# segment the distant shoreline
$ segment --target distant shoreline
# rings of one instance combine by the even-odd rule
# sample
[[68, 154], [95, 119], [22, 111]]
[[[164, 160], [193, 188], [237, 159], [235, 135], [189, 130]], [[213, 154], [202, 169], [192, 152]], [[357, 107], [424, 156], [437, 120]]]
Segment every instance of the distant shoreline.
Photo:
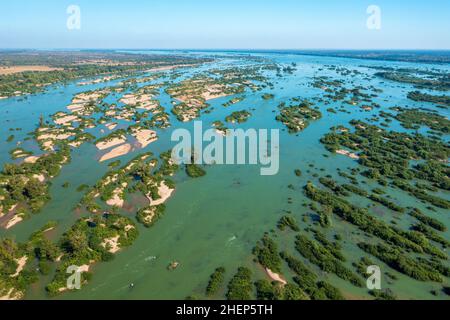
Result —
[[450, 64], [450, 49], [375, 49], [371, 50], [367, 49], [179, 49], [137, 48], [129, 49], [125, 48], [97, 49], [90, 49], [84, 48], [74, 49], [37, 49], [33, 48], [23, 49], [4, 49], [0, 48], [0, 52], [9, 53], [20, 51], [24, 52], [29, 51], [70, 52], [74, 51], [89, 52], [133, 52], [146, 51], [180, 53], [199, 53], [203, 52], [210, 53], [219, 52], [241, 54], [287, 54], [311, 56], [319, 56], [365, 60], [384, 61], [393, 61], [417, 63], [438, 64]]

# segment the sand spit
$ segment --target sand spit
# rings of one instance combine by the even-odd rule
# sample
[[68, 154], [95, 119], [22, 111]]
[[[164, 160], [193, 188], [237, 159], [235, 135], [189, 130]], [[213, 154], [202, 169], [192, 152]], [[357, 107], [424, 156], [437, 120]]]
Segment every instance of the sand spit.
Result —
[[0, 296], [0, 300], [4, 300], [2, 301], [9, 300], [18, 300], [22, 299], [23, 295], [23, 293], [19, 291], [17, 291], [13, 288], [10, 288], [6, 295], [2, 296]]
[[132, 136], [136, 138], [139, 143], [141, 148], [144, 148], [153, 142], [157, 141], [158, 139], [156, 132], [152, 130], [144, 129], [137, 129], [132, 134]]
[[132, 148], [131, 144], [126, 143], [128, 144], [124, 144], [113, 149], [109, 152], [103, 155], [99, 160], [101, 162], [105, 161], [118, 157], [128, 154], [130, 151], [131, 153]]
[[111, 81], [119, 78], [121, 76], [114, 75], [112, 76], [107, 76], [100, 78], [94, 80], [88, 81], [79, 82], [78, 85], [81, 86], [96, 84], [100, 83], [105, 82]]
[[151, 207], [152, 206], [156, 206], [164, 203], [169, 199], [172, 194], [174, 190], [175, 189], [171, 189], [164, 183], [166, 182], [162, 181], [158, 189], [158, 193], [160, 197], [159, 199], [155, 200], [152, 199], [150, 194], [146, 196], [149, 199]]
[[24, 256], [18, 259], [15, 259], [15, 260], [18, 265], [15, 273], [9, 277], [15, 278], [13, 277], [17, 277], [24, 268], [27, 262], [28, 258], [27, 256]]
[[336, 153], [339, 154], [349, 157], [352, 159], [357, 160], [360, 158], [357, 154], [351, 152], [346, 150], [340, 149], [341, 150], [337, 150]]
[[105, 128], [106, 126], [110, 131], [111, 129], [111, 131], [115, 129], [118, 125], [117, 123], [107, 123], [109, 124], [105, 124]]
[[268, 276], [274, 281], [281, 283], [282, 285], [286, 285], [287, 283], [287, 281], [283, 279], [280, 275], [272, 271], [268, 268], [265, 268], [265, 270]]
[[37, 160], [41, 157], [35, 156], [29, 156], [25, 158], [24, 161], [26, 163], [28, 163], [33, 164], [37, 162]]
[[67, 116], [63, 116], [54, 120], [54, 123], [58, 125], [65, 125], [70, 124], [75, 121], [79, 121], [79, 118], [75, 115], [65, 115]]
[[173, 65], [157, 67], [146, 70], [145, 72], [152, 72], [167, 71], [179, 68], [190, 67], [196, 66], [197, 65], [187, 64], [185, 65]]
[[122, 138], [115, 138], [107, 141], [103, 141], [96, 144], [96, 146], [99, 150], [103, 150], [108, 149], [115, 146], [119, 145], [127, 141], [125, 137], [120, 137]]
[[5, 227], [5, 229], [9, 229], [11, 228], [22, 221], [23, 221], [23, 219], [22, 214], [15, 214], [7, 223]]

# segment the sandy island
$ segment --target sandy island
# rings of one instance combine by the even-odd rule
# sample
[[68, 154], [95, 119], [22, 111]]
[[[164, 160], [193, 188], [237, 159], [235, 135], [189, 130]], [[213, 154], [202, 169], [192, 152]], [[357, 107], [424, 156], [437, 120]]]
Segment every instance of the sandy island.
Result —
[[23, 221], [23, 219], [22, 214], [15, 214], [7, 223], [5, 227], [5, 229], [9, 229], [16, 225], [18, 223], [22, 221]]
[[118, 157], [128, 154], [130, 151], [131, 153], [132, 148], [131, 144], [127, 143], [119, 146], [113, 149], [109, 152], [100, 157], [99, 161], [101, 162], [105, 161]]
[[114, 138], [110, 140], [100, 142], [96, 144], [96, 146], [99, 150], [103, 150], [108, 149], [115, 146], [119, 145], [127, 141], [125, 137], [120, 137], [122, 138]]

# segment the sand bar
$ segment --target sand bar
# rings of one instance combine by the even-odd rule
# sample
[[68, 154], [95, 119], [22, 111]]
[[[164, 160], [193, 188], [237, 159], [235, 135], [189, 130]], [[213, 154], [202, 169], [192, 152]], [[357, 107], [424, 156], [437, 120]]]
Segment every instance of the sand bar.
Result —
[[160, 198], [156, 200], [152, 200], [151, 196], [149, 195], [147, 195], [148, 200], [149, 199], [151, 207], [152, 206], [156, 206], [164, 203], [169, 199], [172, 194], [174, 190], [175, 189], [171, 189], [164, 183], [166, 182], [162, 181], [161, 184], [158, 189], [158, 193], [160, 197]]
[[129, 143], [122, 145], [115, 148], [109, 152], [103, 155], [99, 160], [101, 162], [105, 161], [118, 157], [128, 154], [130, 151], [131, 153], [132, 148], [131, 144], [127, 144]]
[[349, 157], [352, 159], [357, 160], [360, 158], [357, 154], [351, 152], [346, 150], [340, 149], [341, 150], [337, 150], [336, 153], [339, 154]]
[[105, 150], [123, 143], [126, 141], [126, 138], [122, 137], [123, 138], [115, 138], [107, 141], [103, 141], [96, 144], [96, 147], [100, 150]]
[[265, 270], [267, 274], [272, 280], [280, 283], [284, 285], [288, 284], [287, 283], [287, 281], [283, 279], [280, 275], [272, 271], [268, 268], [265, 268]]

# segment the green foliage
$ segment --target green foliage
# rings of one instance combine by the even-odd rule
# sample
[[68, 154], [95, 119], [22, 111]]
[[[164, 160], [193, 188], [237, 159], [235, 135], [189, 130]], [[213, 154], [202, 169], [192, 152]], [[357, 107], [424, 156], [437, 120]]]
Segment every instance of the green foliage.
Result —
[[417, 280], [424, 281], [442, 282], [443, 280], [439, 272], [434, 269], [426, 263], [413, 260], [412, 258], [408, 257], [402, 252], [399, 249], [384, 245], [383, 244], [373, 245], [365, 243], [359, 243], [358, 246], [363, 250], [381, 260], [394, 269]]
[[199, 166], [195, 164], [187, 164], [186, 167], [186, 172], [189, 177], [194, 178], [202, 177], [206, 175], [206, 171]]
[[253, 293], [253, 287], [251, 279], [252, 274], [249, 268], [243, 267], [239, 267], [237, 272], [230, 281], [228, 285], [228, 291], [226, 295], [228, 300], [248, 300], [252, 299]]
[[282, 217], [281, 217], [277, 225], [277, 226], [280, 230], [284, 231], [286, 227], [287, 227], [296, 232], [300, 231], [300, 229], [294, 217], [290, 216], [284, 216]]
[[209, 282], [206, 289], [206, 295], [208, 296], [212, 296], [217, 293], [221, 286], [222, 286], [224, 279], [225, 272], [225, 268], [224, 267], [220, 267], [215, 270], [213, 274], [211, 274]]
[[333, 255], [329, 250], [315, 242], [310, 240], [304, 235], [298, 235], [296, 242], [296, 250], [312, 263], [316, 265], [324, 271], [336, 274], [339, 277], [345, 280], [347, 280], [355, 286], [362, 287], [363, 283], [361, 279], [355, 275], [348, 269], [337, 259]]
[[257, 257], [259, 263], [264, 267], [269, 269], [274, 272], [281, 272], [281, 260], [278, 253], [278, 247], [276, 243], [270, 238], [268, 234], [265, 234], [263, 238], [257, 244], [254, 248], [253, 252]]

